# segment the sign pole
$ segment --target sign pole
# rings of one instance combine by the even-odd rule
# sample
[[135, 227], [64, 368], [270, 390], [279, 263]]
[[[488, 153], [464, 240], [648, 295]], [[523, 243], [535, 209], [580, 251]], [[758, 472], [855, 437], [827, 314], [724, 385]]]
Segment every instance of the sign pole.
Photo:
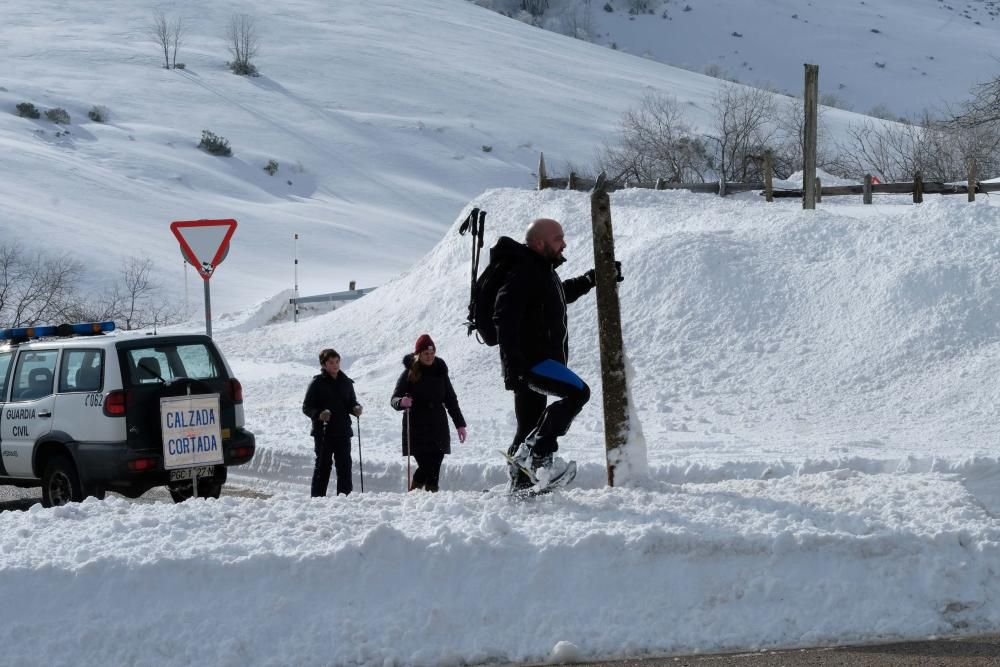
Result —
[[205, 313], [206, 333], [210, 338], [212, 335], [212, 322], [211, 305], [210, 284], [210, 280], [207, 276], [204, 280], [204, 291]]

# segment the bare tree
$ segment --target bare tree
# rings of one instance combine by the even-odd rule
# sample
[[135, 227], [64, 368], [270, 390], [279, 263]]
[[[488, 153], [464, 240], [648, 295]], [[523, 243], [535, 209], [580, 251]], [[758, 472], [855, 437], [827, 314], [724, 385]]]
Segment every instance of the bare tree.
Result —
[[[774, 169], [779, 178], [786, 178], [793, 173], [803, 169], [805, 146], [805, 105], [801, 98], [791, 97], [779, 102], [781, 106], [775, 117], [777, 131], [772, 139], [772, 150], [774, 161]], [[832, 162], [830, 151], [825, 144], [826, 127], [825, 116], [828, 108], [819, 105], [817, 115], [817, 166], [826, 169]]]
[[170, 65], [169, 53], [171, 42], [171, 28], [168, 20], [165, 14], [162, 10], [155, 10], [153, 21], [150, 27], [150, 32], [163, 52], [164, 60], [164, 68], [169, 69]]
[[171, 27], [170, 40], [172, 59], [172, 64], [173, 68], [177, 68], [177, 54], [186, 31], [186, 24], [182, 17], [178, 16], [175, 19]]
[[549, 7], [549, 0], [521, 0], [521, 9], [536, 17], [542, 15]]
[[253, 63], [253, 59], [258, 55], [259, 47], [259, 37], [255, 18], [247, 14], [237, 14], [232, 16], [227, 32], [228, 47], [233, 59], [229, 64], [231, 70], [238, 75], [256, 76], [258, 71]]
[[6, 326], [25, 326], [47, 321], [56, 321], [64, 317], [76, 301], [75, 287], [82, 270], [81, 265], [68, 254], [51, 255], [38, 251], [31, 254], [18, 244], [6, 244], [0, 247], [0, 321]]
[[671, 182], [692, 182], [703, 181], [707, 172], [713, 167], [706, 145], [683, 120], [683, 116], [674, 98], [650, 92], [641, 101], [638, 107], [628, 110], [621, 119], [617, 144], [606, 146], [601, 159], [601, 169], [610, 174], [616, 174], [620, 182], [651, 182], [659, 178]]
[[771, 142], [776, 128], [771, 121], [775, 109], [774, 95], [766, 90], [740, 86], [726, 85], [717, 94], [713, 105], [716, 115], [716, 135], [712, 137], [718, 148], [717, 170], [721, 179], [742, 182], [746, 182], [761, 178], [761, 167], [759, 157]]
[[182, 17], [177, 17], [171, 22], [164, 12], [158, 9], [154, 13], [153, 21], [149, 29], [151, 34], [163, 52], [164, 60], [164, 68], [169, 69], [177, 66], [177, 55], [186, 27]]
[[1000, 76], [990, 81], [976, 86], [972, 91], [972, 98], [964, 103], [961, 108], [953, 117], [954, 122], [966, 127], [973, 127], [988, 124], [1000, 124]]
[[921, 128], [909, 125], [869, 120], [849, 126], [847, 133], [847, 140], [839, 143], [836, 170], [838, 174], [853, 178], [858, 178], [867, 173], [873, 173], [886, 182], [910, 180], [919, 167], [918, 149], [921, 141]]
[[123, 260], [116, 282], [111, 285], [100, 295], [78, 300], [71, 317], [78, 321], [95, 321], [114, 320], [119, 329], [130, 330], [146, 328], [151, 325], [168, 324], [179, 319], [180, 309], [177, 304], [166, 297], [156, 279], [154, 263], [149, 258], [131, 257]]

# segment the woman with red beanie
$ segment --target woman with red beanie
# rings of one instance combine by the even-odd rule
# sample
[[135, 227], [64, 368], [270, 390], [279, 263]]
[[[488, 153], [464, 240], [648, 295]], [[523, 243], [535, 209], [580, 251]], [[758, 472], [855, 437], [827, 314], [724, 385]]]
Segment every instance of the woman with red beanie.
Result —
[[396, 411], [405, 411], [402, 424], [402, 444], [403, 456], [413, 455], [418, 463], [408, 490], [421, 489], [438, 492], [440, 469], [444, 456], [450, 453], [450, 440], [449, 415], [457, 430], [459, 442], [464, 443], [466, 436], [466, 423], [460, 409], [456, 394], [450, 381], [447, 364], [436, 356], [435, 344], [428, 334], [422, 334], [417, 340], [412, 354], [405, 355], [403, 359], [404, 370], [397, 381], [390, 403]]

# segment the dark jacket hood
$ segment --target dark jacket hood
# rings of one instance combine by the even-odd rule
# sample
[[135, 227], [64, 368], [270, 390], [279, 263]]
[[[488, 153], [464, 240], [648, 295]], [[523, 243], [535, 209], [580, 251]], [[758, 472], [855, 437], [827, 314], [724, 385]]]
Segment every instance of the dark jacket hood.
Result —
[[506, 236], [501, 236], [494, 247], [490, 251], [490, 263], [499, 262], [533, 262], [545, 266], [549, 265], [557, 267], [565, 262], [565, 258], [560, 258], [553, 261], [534, 251], [525, 244]]

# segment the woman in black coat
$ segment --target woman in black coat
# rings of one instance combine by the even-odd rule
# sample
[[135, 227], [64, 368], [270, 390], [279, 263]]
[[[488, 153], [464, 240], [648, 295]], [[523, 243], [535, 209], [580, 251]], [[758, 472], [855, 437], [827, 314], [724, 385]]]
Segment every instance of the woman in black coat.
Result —
[[413, 354], [407, 354], [403, 359], [404, 370], [397, 381], [390, 404], [397, 411], [404, 410], [402, 438], [403, 456], [415, 456], [418, 466], [411, 481], [410, 490], [421, 489], [434, 492], [438, 491], [440, 470], [444, 455], [450, 453], [450, 429], [448, 423], [449, 414], [457, 430], [459, 442], [464, 443], [466, 436], [466, 424], [448, 374], [448, 367], [442, 359], [437, 358], [434, 343], [428, 334], [423, 334], [417, 340]]

